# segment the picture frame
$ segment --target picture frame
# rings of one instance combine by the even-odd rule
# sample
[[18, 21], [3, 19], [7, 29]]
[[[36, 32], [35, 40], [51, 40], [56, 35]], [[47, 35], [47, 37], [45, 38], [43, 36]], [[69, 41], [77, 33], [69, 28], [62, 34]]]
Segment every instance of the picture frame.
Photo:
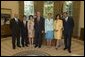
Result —
[[10, 22], [12, 11], [11, 9], [3, 8], [1, 8], [1, 25], [8, 24], [10, 24]]
[[11, 17], [12, 11], [11, 9], [3, 8], [1, 8], [1, 37], [6, 37], [10, 35], [11, 35], [10, 24]]

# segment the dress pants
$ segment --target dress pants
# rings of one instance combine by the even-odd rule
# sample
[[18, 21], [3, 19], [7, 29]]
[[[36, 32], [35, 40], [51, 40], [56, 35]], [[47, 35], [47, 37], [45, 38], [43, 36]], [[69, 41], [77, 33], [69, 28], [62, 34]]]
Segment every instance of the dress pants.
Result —
[[20, 46], [20, 36], [21, 35], [17, 34], [12, 33], [12, 44], [13, 50], [16, 46], [16, 42], [17, 42], [17, 46]]
[[71, 50], [71, 38], [72, 34], [70, 33], [66, 33], [68, 34], [64, 34], [64, 40], [65, 48], [68, 48], [66, 49]]
[[41, 47], [42, 42], [41, 33], [39, 32], [35, 32], [35, 46]]

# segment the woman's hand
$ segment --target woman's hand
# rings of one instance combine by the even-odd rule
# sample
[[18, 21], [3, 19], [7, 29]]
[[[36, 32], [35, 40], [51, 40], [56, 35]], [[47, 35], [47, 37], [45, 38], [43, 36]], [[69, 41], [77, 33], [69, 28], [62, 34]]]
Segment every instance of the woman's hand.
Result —
[[65, 28], [60, 29], [63, 31], [64, 29]]
[[59, 30], [53, 30], [57, 32]]
[[57, 29], [56, 32], [58, 31]]

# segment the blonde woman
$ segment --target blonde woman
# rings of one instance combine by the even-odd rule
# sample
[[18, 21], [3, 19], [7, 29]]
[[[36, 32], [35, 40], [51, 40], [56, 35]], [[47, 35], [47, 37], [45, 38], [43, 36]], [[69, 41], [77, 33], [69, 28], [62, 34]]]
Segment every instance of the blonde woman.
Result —
[[47, 42], [47, 46], [51, 46], [52, 41], [53, 37], [53, 21], [52, 14], [50, 13], [48, 13], [48, 18], [45, 19], [45, 37]]

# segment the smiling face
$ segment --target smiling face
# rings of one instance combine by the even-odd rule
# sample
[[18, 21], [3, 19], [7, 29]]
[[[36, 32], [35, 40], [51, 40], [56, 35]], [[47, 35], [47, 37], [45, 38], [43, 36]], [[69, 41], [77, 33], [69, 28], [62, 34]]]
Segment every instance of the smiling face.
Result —
[[30, 20], [34, 19], [32, 18], [34, 17], [30, 17]]
[[36, 13], [37, 17], [40, 17], [40, 12], [38, 12]]
[[61, 18], [60, 14], [57, 14], [55, 20], [61, 19]]
[[59, 15], [55, 18], [59, 19]]
[[63, 15], [65, 18], [69, 15], [68, 14], [67, 12], [64, 12]]
[[14, 17], [17, 18], [18, 18], [18, 14], [14, 14]]
[[47, 16], [49, 20], [52, 16], [52, 13], [48, 13], [48, 16]]
[[31, 14], [29, 17], [29, 20], [33, 19], [33, 16]]

